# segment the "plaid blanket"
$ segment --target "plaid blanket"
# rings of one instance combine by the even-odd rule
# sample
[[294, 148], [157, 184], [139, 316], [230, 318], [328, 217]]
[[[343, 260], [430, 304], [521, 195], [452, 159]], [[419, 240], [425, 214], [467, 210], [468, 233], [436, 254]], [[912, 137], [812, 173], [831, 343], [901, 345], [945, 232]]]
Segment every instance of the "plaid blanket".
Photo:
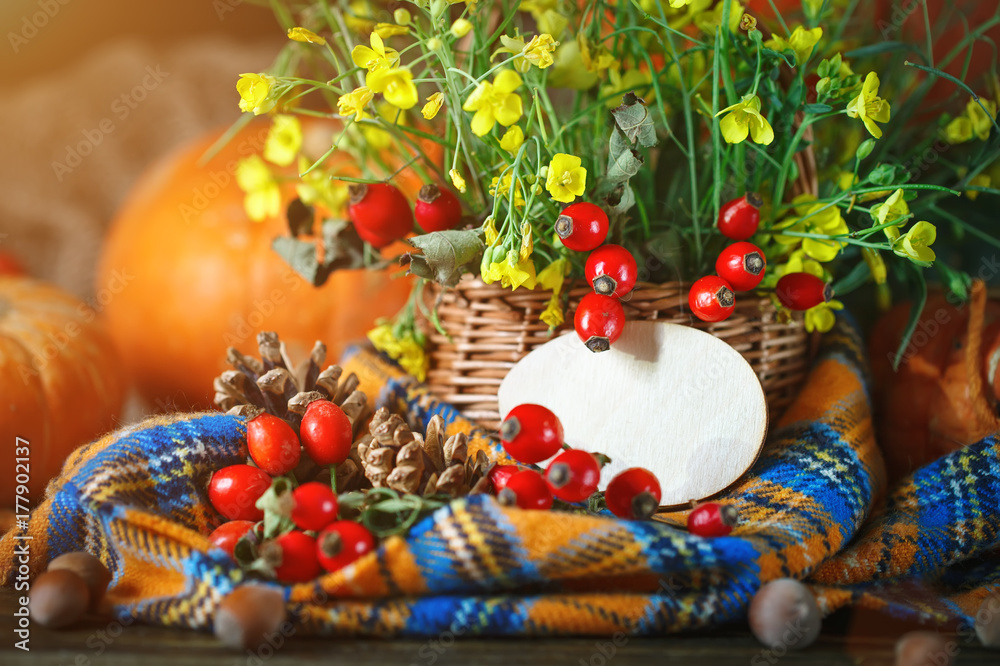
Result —
[[[889, 489], [873, 432], [866, 364], [857, 331], [843, 319], [826, 340], [805, 388], [775, 428], [755, 468], [719, 501], [737, 506], [742, 521], [730, 537], [703, 540], [680, 529], [685, 513], [667, 514], [657, 521], [633, 522], [606, 516], [523, 511], [500, 506], [491, 496], [474, 496], [451, 503], [343, 571], [283, 589], [298, 634], [435, 636], [447, 631], [465, 635], [653, 635], [710, 627], [744, 619], [752, 596], [764, 582], [785, 576], [806, 580], [826, 614], [849, 604], [881, 609], [898, 616], [968, 628], [979, 605], [993, 594], [1000, 600], [1000, 439], [992, 436], [937, 461]], [[48, 560], [64, 552], [85, 549], [97, 554], [114, 572], [109, 598], [115, 613], [150, 623], [210, 630], [219, 600], [247, 577], [206, 539], [219, 520], [205, 497], [211, 471], [246, 458], [245, 421], [213, 412], [158, 417], [113, 433], [75, 452], [22, 533], [31, 537], [31, 574], [42, 572]], [[470, 450], [502, 456], [490, 439], [400, 371], [369, 352], [355, 351], [343, 365], [362, 379], [362, 389], [383, 404], [403, 404], [425, 420], [442, 413], [450, 433], [463, 429], [471, 434]], [[16, 575], [14, 532], [0, 538], [0, 580], [11, 585]]]

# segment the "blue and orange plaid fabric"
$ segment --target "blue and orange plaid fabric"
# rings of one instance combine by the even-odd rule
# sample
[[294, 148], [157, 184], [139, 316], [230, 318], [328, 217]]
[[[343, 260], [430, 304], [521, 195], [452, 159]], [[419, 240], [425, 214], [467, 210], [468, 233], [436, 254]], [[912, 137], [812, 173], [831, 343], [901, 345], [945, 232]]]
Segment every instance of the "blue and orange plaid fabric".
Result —
[[[283, 589], [298, 634], [400, 636], [432, 636], [458, 627], [464, 635], [655, 635], [716, 626], [745, 618], [750, 599], [764, 582], [785, 576], [805, 580], [827, 613], [850, 604], [882, 609], [899, 617], [969, 627], [980, 604], [1000, 589], [1000, 438], [991, 437], [937, 461], [889, 489], [873, 431], [866, 363], [857, 331], [842, 319], [825, 343], [800, 397], [773, 430], [763, 453], [751, 472], [719, 501], [737, 506], [742, 521], [731, 536], [705, 540], [683, 531], [683, 511], [648, 522], [621, 521], [610, 516], [523, 511], [501, 507], [490, 495], [456, 500], [343, 571]], [[156, 624], [209, 630], [221, 598], [248, 578], [206, 539], [219, 520], [206, 499], [206, 485], [213, 470], [245, 459], [245, 421], [214, 412], [157, 417], [111, 434], [75, 452], [31, 518], [26, 533], [32, 537], [32, 574], [60, 553], [86, 548], [107, 563], [114, 575], [109, 597], [114, 613]], [[470, 450], [502, 456], [487, 437], [401, 372], [370, 352], [356, 351], [342, 365], [362, 378], [362, 389], [381, 403], [409, 408], [425, 420], [441, 413], [452, 433], [463, 429], [471, 434]], [[15, 577], [13, 532], [0, 539], [0, 580], [10, 585]]]

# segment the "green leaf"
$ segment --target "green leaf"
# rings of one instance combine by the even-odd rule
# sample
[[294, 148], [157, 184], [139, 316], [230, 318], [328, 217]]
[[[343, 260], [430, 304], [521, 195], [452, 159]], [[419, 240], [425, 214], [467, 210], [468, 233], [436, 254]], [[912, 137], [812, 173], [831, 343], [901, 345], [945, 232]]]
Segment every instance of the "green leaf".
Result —
[[830, 105], [817, 103], [815, 104], [806, 104], [803, 108], [804, 112], [810, 114], [818, 114], [825, 113], [833, 109]]
[[271, 487], [261, 495], [254, 506], [264, 512], [263, 529], [263, 538], [266, 540], [273, 539], [295, 527], [291, 519], [291, 514], [295, 506], [295, 501], [292, 494], [293, 486], [292, 482], [283, 476], [273, 479]]
[[325, 282], [326, 276], [320, 277], [320, 266], [317, 258], [316, 245], [311, 241], [301, 241], [291, 237], [279, 236], [272, 241], [272, 249], [280, 255], [292, 269], [313, 285], [318, 286]]
[[301, 199], [296, 198], [288, 205], [286, 214], [289, 231], [293, 237], [312, 234], [314, 223], [314, 212], [313, 208], [303, 203]]
[[456, 286], [463, 274], [477, 271], [485, 248], [485, 244], [479, 230], [448, 230], [435, 232], [411, 238], [407, 241], [423, 253], [410, 255], [409, 272], [423, 278], [435, 281], [446, 287]]
[[632, 91], [623, 96], [623, 103], [611, 111], [617, 127], [625, 136], [631, 145], [637, 143], [645, 147], [652, 147], [657, 143], [652, 117], [643, 100], [637, 97]]
[[616, 132], [612, 137], [610, 143], [610, 152], [606, 180], [615, 185], [626, 183], [639, 172], [644, 163], [644, 159]]
[[366, 266], [365, 262], [364, 243], [358, 235], [354, 225], [345, 220], [329, 219], [322, 224], [322, 235], [324, 247], [324, 260], [323, 267], [326, 272], [323, 280], [336, 270], [361, 268]]
[[887, 186], [893, 184], [895, 179], [896, 166], [891, 164], [879, 164], [869, 175], [868, 180], [873, 184], [877, 186]]
[[859, 162], [868, 157], [874, 148], [876, 143], [875, 139], [869, 138], [860, 144], [856, 151], [856, 158]]

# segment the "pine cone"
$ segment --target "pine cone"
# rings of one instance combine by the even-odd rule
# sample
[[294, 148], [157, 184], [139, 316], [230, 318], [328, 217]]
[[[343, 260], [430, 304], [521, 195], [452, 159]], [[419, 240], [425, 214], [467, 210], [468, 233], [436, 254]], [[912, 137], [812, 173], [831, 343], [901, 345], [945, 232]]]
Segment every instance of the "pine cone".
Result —
[[[287, 420], [297, 431], [308, 404], [318, 399], [330, 400], [342, 408], [351, 421], [356, 437], [362, 428], [369, 413], [366, 396], [357, 389], [360, 382], [353, 372], [341, 381], [343, 370], [338, 366], [332, 365], [321, 371], [327, 352], [324, 343], [316, 342], [308, 358], [295, 367], [288, 356], [286, 347], [274, 332], [262, 332], [257, 336], [261, 360], [244, 355], [231, 346], [227, 351], [227, 361], [235, 369], [224, 372], [214, 380], [215, 403], [222, 411], [252, 417], [264, 411]], [[355, 462], [359, 467], [361, 462], [359, 457]]]
[[[479, 482], [484, 478], [488, 468], [487, 464], [473, 464], [468, 459], [468, 437], [463, 433], [458, 433], [444, 440], [444, 420], [436, 415], [430, 420], [423, 435], [413, 432], [402, 417], [383, 407], [376, 412], [369, 425], [370, 437], [360, 441], [358, 447], [365, 475], [374, 487], [387, 487], [402, 493], [420, 493], [424, 495], [446, 494], [455, 497], [470, 493], [469, 481], [484, 489], [489, 487]], [[482, 454], [479, 463], [486, 457]]]

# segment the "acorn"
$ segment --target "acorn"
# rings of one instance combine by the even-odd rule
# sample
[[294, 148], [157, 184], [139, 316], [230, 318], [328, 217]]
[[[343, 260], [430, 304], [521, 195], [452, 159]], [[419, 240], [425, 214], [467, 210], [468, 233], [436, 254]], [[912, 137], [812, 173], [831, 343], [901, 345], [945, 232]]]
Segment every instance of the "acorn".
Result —
[[940, 633], [928, 631], [913, 631], [902, 636], [896, 643], [895, 656], [897, 666], [950, 666], [953, 662], [953, 656], [958, 654], [958, 647], [953, 643], [949, 644]]
[[752, 633], [764, 645], [770, 649], [781, 647], [788, 650], [801, 649], [813, 643], [819, 635], [821, 627], [821, 614], [817, 602], [806, 586], [794, 579], [786, 578], [772, 581], [761, 587], [752, 599], [749, 610], [749, 622]]
[[47, 569], [51, 571], [67, 570], [77, 574], [86, 584], [89, 594], [89, 610], [98, 610], [113, 576], [107, 568], [98, 558], [86, 551], [75, 551], [58, 556], [49, 563]]
[[986, 647], [995, 649], [1000, 648], [1000, 600], [996, 595], [992, 595], [982, 602], [976, 613], [974, 627], [977, 635], [982, 644]]
[[43, 626], [51, 628], [62, 628], [75, 623], [85, 614], [90, 602], [90, 594], [87, 584], [82, 577], [75, 572], [68, 569], [59, 569], [41, 574], [32, 584], [29, 594], [29, 610], [32, 620]]
[[267, 642], [267, 638], [278, 633], [286, 618], [284, 598], [280, 589], [268, 586], [247, 584], [235, 589], [222, 600], [214, 618], [214, 632], [217, 638], [227, 646], [239, 650], [256, 650]]

